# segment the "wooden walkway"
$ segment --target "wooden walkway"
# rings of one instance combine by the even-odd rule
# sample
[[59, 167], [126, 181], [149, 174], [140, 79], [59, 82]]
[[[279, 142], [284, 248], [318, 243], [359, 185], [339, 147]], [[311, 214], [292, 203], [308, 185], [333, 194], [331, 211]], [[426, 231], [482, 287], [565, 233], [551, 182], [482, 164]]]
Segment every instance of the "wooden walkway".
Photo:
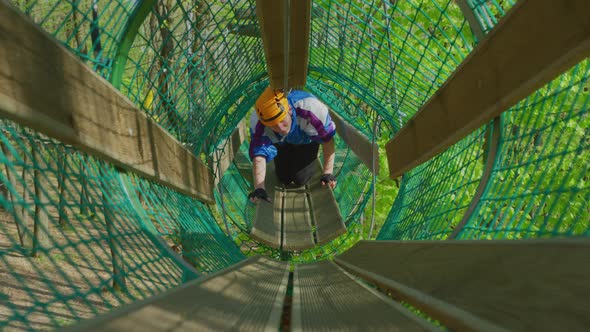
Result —
[[451, 330], [460, 331], [585, 331], [590, 325], [590, 281], [590, 239], [580, 239], [469, 241], [362, 241], [342, 255], [336, 258], [335, 262], [357, 275], [376, 284], [439, 321]]
[[[365, 285], [331, 262], [326, 262], [298, 267], [294, 273], [293, 283], [289, 283], [289, 269], [287, 263], [273, 261], [260, 257], [255, 257], [208, 277], [196, 280], [152, 298], [122, 307], [92, 320], [70, 327], [66, 331], [146, 332], [215, 331], [278, 331], [280, 327], [290, 326], [292, 331], [312, 331], [319, 330], [352, 331], [368, 330], [381, 331], [430, 331], [438, 329], [399, 304]], [[284, 306], [289, 287], [293, 294], [292, 307]]]
[[325, 261], [317, 263], [297, 266], [294, 275], [294, 281], [291, 324], [291, 331], [427, 331], [437, 329], [428, 323], [388, 297], [362, 283], [331, 262]]
[[[250, 258], [227, 269], [193, 281], [155, 297], [128, 305], [90, 321], [71, 327], [66, 331], [257, 331], [262, 330], [275, 331], [288, 327], [293, 331], [421, 331], [439, 329], [423, 318], [428, 316], [449, 330], [458, 331], [585, 331], [590, 324], [588, 300], [590, 292], [590, 239], [570, 240], [554, 239], [547, 240], [491, 241], [362, 241], [334, 260], [296, 266], [292, 273], [288, 264], [259, 257]], [[423, 313], [418, 316], [395, 300], [403, 301]], [[390, 298], [377, 288], [390, 293]]]
[[77, 325], [70, 330], [77, 331], [99, 331], [103, 332], [116, 331], [136, 332], [155, 331], [226, 331], [230, 330], [251, 331], [276, 331], [280, 322], [289, 274], [288, 264], [259, 257], [246, 260], [218, 273], [187, 283], [177, 288], [143, 301], [134, 303], [109, 313], [92, 321]]
[[283, 250], [302, 250], [326, 243], [345, 233], [346, 229], [336, 201], [332, 192], [329, 188], [321, 186], [319, 179], [321, 172], [321, 168], [318, 162], [316, 174], [305, 187], [289, 189], [282, 185], [279, 185], [275, 175], [274, 163], [267, 164], [266, 183], [266, 189], [272, 202], [258, 202], [256, 216], [250, 233], [251, 237], [269, 246]]

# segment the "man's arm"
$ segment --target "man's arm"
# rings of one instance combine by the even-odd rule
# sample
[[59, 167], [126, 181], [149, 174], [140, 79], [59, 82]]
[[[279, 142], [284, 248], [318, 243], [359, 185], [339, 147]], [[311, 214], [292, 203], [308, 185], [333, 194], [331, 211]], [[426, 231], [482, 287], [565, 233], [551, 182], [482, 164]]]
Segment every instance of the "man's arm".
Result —
[[265, 157], [259, 156], [255, 156], [253, 159], [253, 177], [255, 190], [251, 194], [250, 192], [249, 198], [252, 203], [257, 203], [261, 199], [270, 202], [270, 201], [265, 190], [265, 183], [266, 165], [266, 161]]
[[265, 128], [258, 120], [257, 116], [254, 112], [251, 117], [251, 129], [250, 127], [251, 138], [249, 151], [249, 155], [252, 161], [252, 167], [254, 191], [249, 194], [249, 198], [251, 202], [256, 203], [261, 199], [270, 202], [270, 201], [265, 190], [266, 160], [272, 160], [277, 154], [276, 148], [272, 143], [269, 137], [265, 135]]
[[[323, 175], [328, 174], [333, 175], [333, 170], [335, 158], [335, 147], [334, 138], [332, 138], [328, 141], [322, 143], [322, 149], [324, 160], [323, 171]], [[336, 179], [329, 181], [329, 185], [333, 190], [336, 185]]]
[[265, 180], [266, 170], [266, 160], [264, 157], [260, 156], [255, 156], [253, 159], [253, 172], [254, 188], [256, 189], [260, 188], [265, 189], [265, 183], [264, 185]]

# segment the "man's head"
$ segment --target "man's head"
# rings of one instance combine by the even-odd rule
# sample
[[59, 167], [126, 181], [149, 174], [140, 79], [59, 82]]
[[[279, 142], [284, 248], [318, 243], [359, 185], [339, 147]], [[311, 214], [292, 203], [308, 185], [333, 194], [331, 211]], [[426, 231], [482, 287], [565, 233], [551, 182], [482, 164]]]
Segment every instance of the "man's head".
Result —
[[271, 87], [267, 87], [257, 100], [255, 105], [256, 109], [256, 113], [261, 123], [266, 126], [271, 128], [274, 131], [282, 135], [288, 134], [290, 130], [292, 121], [291, 116], [291, 111], [286, 97], [282, 91], [272, 89]]

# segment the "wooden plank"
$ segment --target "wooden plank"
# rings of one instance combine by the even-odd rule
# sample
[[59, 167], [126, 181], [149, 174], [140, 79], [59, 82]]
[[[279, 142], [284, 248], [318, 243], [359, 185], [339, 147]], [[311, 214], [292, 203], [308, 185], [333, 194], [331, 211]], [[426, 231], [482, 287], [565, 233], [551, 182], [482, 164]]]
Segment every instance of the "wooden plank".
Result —
[[246, 138], [248, 130], [246, 127], [245, 121], [241, 121], [236, 127], [229, 138], [225, 141], [218, 145], [219, 157], [214, 158], [217, 160], [216, 166], [214, 171], [215, 179], [215, 185], [217, 185], [238, 154], [238, 152], [242, 143]]
[[314, 247], [314, 242], [312, 230], [311, 217], [305, 189], [302, 187], [299, 189], [287, 189], [285, 192], [283, 207], [283, 239], [282, 250], [299, 250], [308, 249]]
[[339, 264], [378, 284], [382, 287], [388, 288], [401, 299], [413, 305], [439, 321], [451, 330], [491, 330], [496, 329], [542, 331], [562, 331], [585, 330], [590, 324], [588, 300], [590, 294], [590, 239], [555, 239], [548, 240], [492, 241], [362, 241], [334, 260]]
[[340, 235], [346, 233], [346, 228], [337, 203], [332, 190], [327, 186], [322, 186], [320, 182], [321, 171], [321, 167], [318, 161], [316, 173], [309, 182], [309, 192], [310, 208], [312, 211], [312, 215], [316, 228], [316, 237], [318, 245], [324, 244], [334, 239]]
[[532, 93], [569, 68], [590, 55], [590, 21], [587, 14], [590, 10], [590, 1], [584, 0], [555, 1], [550, 0], [520, 0], [465, 60], [455, 72], [424, 106], [386, 145], [390, 176], [395, 178], [446, 149]]
[[[271, 86], [277, 89], [283, 89], [301, 87], [305, 86], [308, 62], [311, 14], [311, 0], [257, 0], [256, 10], [260, 26], [260, 30], [265, 50], [265, 55]], [[288, 17], [284, 17], [287, 3], [290, 9]], [[285, 40], [285, 29], [288, 29], [288, 40]], [[288, 72], [284, 69], [288, 65]]]
[[276, 89], [283, 88], [284, 82], [285, 60], [283, 36], [286, 23], [283, 16], [284, 8], [284, 0], [256, 0], [256, 9], [262, 38], [270, 85]]
[[[289, 60], [290, 58], [288, 76], [289, 74], [288, 87], [283, 88], [300, 88], [304, 87], [306, 83], [307, 71], [309, 59], [309, 52], [311, 21], [311, 0], [289, 0], [292, 12], [291, 16], [290, 25]], [[266, 0], [270, 2], [275, 0]]]
[[336, 238], [341, 235], [346, 233], [347, 230], [345, 226], [332, 190], [318, 183], [310, 185], [310, 197], [312, 212], [316, 227], [316, 236], [318, 245], [324, 244]]
[[71, 145], [82, 151], [113, 163], [118, 166], [209, 203], [213, 203], [213, 175], [204, 164], [164, 130], [138, 110], [129, 100], [71, 54], [21, 13], [3, 0], [0, 3], [0, 108], [0, 115]]
[[373, 144], [369, 138], [346, 121], [339, 115], [331, 110], [330, 115], [336, 126], [336, 130], [338, 134], [361, 161], [372, 171], [374, 161], [375, 170], [375, 174], [379, 175], [379, 151], [377, 143]]
[[292, 331], [313, 331], [317, 330], [344, 331], [415, 331], [438, 330], [437, 328], [394, 301], [360, 283], [329, 260], [314, 264], [297, 266], [294, 275], [293, 303], [292, 308]]
[[67, 331], [189, 331], [212, 331], [229, 330], [252, 331], [276, 331], [279, 327], [290, 267], [284, 262], [277, 262], [257, 256], [207, 277], [198, 279], [143, 301], [139, 301], [115, 310], [90, 321], [84, 322], [64, 330]]
[[253, 222], [253, 226], [250, 232], [251, 237], [258, 241], [274, 248], [280, 248], [282, 243], [281, 239], [282, 225], [282, 220], [281, 213], [283, 201], [283, 194], [281, 188], [277, 186], [278, 182], [274, 169], [274, 162], [267, 163], [265, 183], [267, 193], [271, 199], [271, 203], [263, 201], [257, 203], [255, 220]]

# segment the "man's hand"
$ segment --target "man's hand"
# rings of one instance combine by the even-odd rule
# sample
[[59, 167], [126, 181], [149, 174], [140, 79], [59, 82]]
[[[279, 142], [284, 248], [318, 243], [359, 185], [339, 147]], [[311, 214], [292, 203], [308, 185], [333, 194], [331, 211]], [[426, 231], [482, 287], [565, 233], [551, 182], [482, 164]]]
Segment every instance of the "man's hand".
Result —
[[271, 201], [265, 189], [261, 188], [257, 188], [252, 192], [248, 195], [248, 197], [252, 203], [256, 203], [260, 200], [263, 200], [269, 203], [271, 203]]
[[320, 179], [322, 186], [330, 185], [328, 186], [332, 189], [334, 189], [335, 188], [337, 183], [336, 178], [333, 174], [329, 173], [325, 173], [327, 174], [323, 174]]

